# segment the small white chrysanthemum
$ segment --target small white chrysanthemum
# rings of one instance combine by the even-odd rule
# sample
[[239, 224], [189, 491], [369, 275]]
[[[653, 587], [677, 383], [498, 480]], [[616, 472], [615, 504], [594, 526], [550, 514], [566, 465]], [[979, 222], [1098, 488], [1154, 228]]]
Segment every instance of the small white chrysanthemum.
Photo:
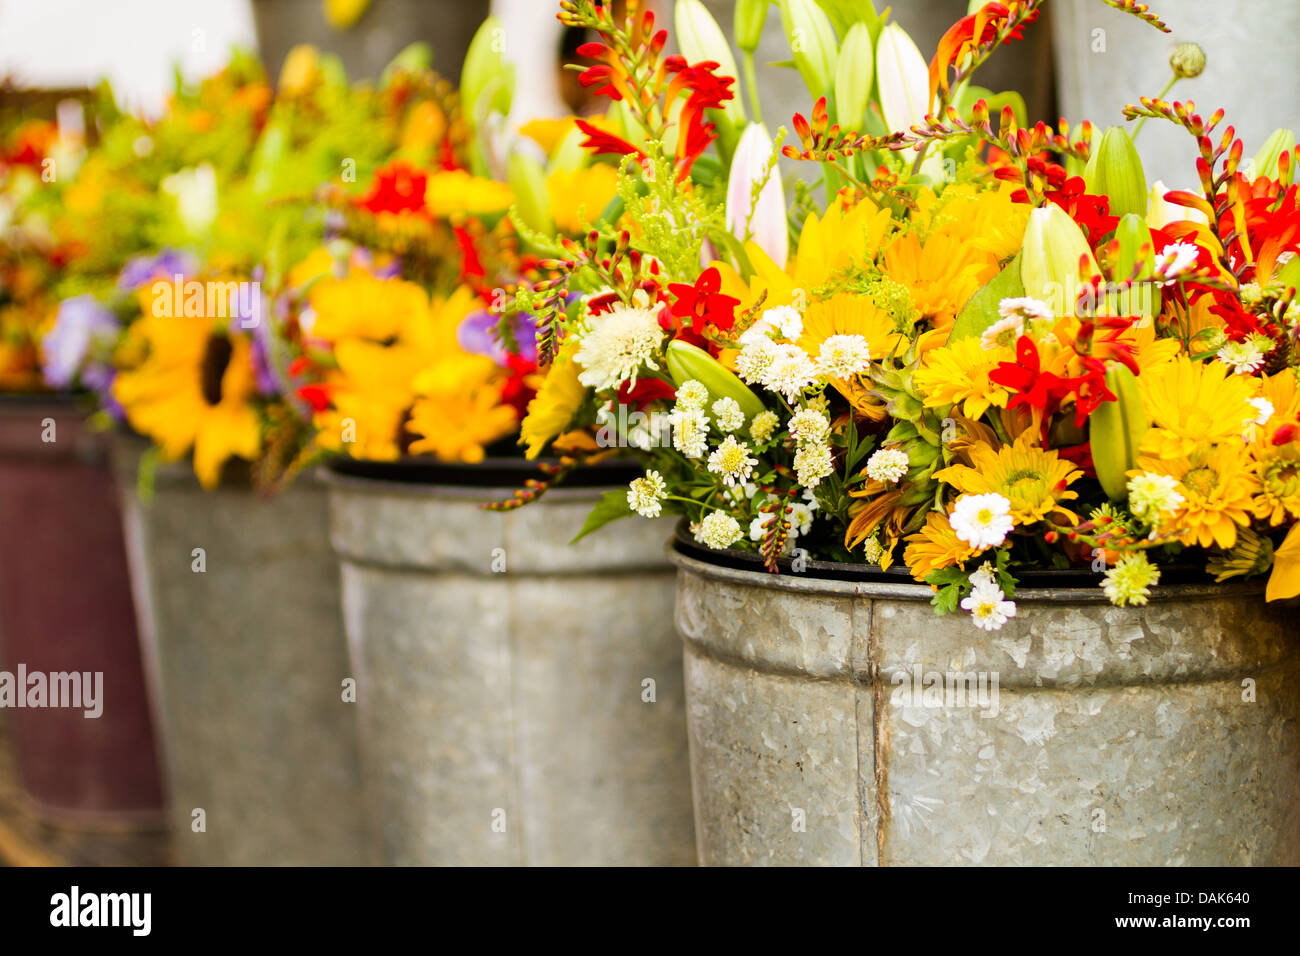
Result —
[[670, 423], [673, 435], [672, 439], [674, 448], [689, 458], [697, 458], [706, 453], [709, 421], [703, 410], [698, 408], [676, 408], [670, 415]]
[[977, 551], [1001, 545], [1014, 526], [1014, 522], [1010, 514], [1010, 501], [1005, 497], [997, 493], [965, 494], [958, 498], [950, 518], [951, 527], [958, 538]]
[[766, 410], [756, 415], [750, 424], [750, 434], [754, 441], [760, 444], [768, 442], [772, 437], [781, 420], [773, 411]]
[[777, 346], [769, 339], [763, 338], [746, 343], [737, 356], [735, 362], [735, 373], [748, 384], [760, 384], [777, 357]]
[[878, 536], [873, 535], [864, 542], [864, 558], [868, 564], [880, 565], [886, 554], [886, 550], [879, 540]]
[[1275, 412], [1275, 406], [1267, 399], [1262, 397], [1252, 398], [1247, 400], [1258, 412], [1255, 418], [1246, 421], [1258, 425], [1265, 425]]
[[723, 432], [734, 432], [743, 428], [745, 424], [745, 416], [738, 402], [730, 397], [724, 397], [714, 402], [711, 408], [716, 426]]
[[1176, 242], [1165, 246], [1163, 250], [1155, 255], [1153, 263], [1155, 277], [1171, 281], [1191, 271], [1195, 266], [1198, 256], [1198, 248], [1194, 243]]
[[1158, 583], [1160, 576], [1159, 569], [1150, 563], [1143, 551], [1122, 556], [1115, 566], [1107, 571], [1102, 584], [1104, 592], [1110, 601], [1117, 606], [1140, 606], [1148, 603], [1150, 588]]
[[799, 444], [812, 443], [824, 443], [830, 433], [830, 422], [826, 415], [821, 411], [811, 408], [802, 408], [794, 413], [790, 419], [787, 427], [790, 433]]
[[869, 345], [863, 336], [855, 334], [834, 334], [827, 337], [822, 343], [819, 350], [818, 364], [824, 373], [834, 378], [847, 378], [865, 371], [869, 367], [871, 359]]
[[985, 561], [978, 569], [969, 576], [969, 582], [973, 588], [980, 588], [989, 589], [997, 587], [1000, 590], [995, 579], [993, 567], [991, 562]]
[[652, 357], [663, 341], [666, 332], [660, 327], [658, 313], [654, 310], [621, 306], [601, 316], [593, 317], [591, 328], [582, 335], [574, 360], [581, 370], [579, 376], [580, 383], [598, 390], [614, 389], [625, 381], [634, 381], [640, 368], [644, 365], [652, 369], [658, 368]]
[[[805, 535], [810, 532], [815, 515], [814, 507], [804, 502], [795, 502], [790, 505], [786, 515], [790, 528], [786, 549], [790, 549], [790, 541], [800, 535]], [[775, 516], [772, 512], [759, 513], [750, 523], [749, 536], [751, 540], [758, 541], [762, 539]]]
[[676, 405], [681, 408], [688, 409], [702, 409], [710, 396], [707, 387], [697, 380], [689, 379], [681, 384], [676, 391]]
[[761, 384], [768, 389], [781, 395], [790, 403], [794, 403], [803, 391], [818, 383], [821, 375], [815, 363], [803, 349], [796, 345], [777, 345], [775, 358], [765, 371], [761, 379]]
[[1257, 308], [1263, 303], [1263, 290], [1257, 282], [1248, 282], [1240, 285], [1238, 289], [1238, 296], [1243, 304], [1248, 310]]
[[695, 531], [695, 538], [699, 543], [716, 550], [726, 549], [742, 537], [742, 531], [736, 519], [723, 511], [713, 511], [704, 517]]
[[[1002, 346], [1013, 347], [1020, 336], [1024, 334], [1025, 324], [1025, 318], [1019, 314], [1012, 314], [993, 323], [981, 334], [981, 344], [987, 351]], [[1004, 299], [1003, 302], [1014, 301]]]
[[1127, 485], [1129, 510], [1139, 520], [1155, 522], [1162, 514], [1173, 514], [1184, 501], [1184, 496], [1177, 490], [1178, 480], [1172, 476], [1145, 472], [1130, 478]]
[[910, 466], [909, 459], [906, 452], [898, 448], [882, 448], [873, 453], [868, 460], [866, 467], [867, 476], [872, 479], [888, 485], [896, 483], [905, 476]]
[[1051, 321], [1054, 317], [1052, 310], [1048, 303], [1040, 299], [1030, 296], [1022, 297], [1008, 297], [1000, 300], [998, 306], [998, 313], [1002, 319], [1017, 317], [1024, 321], [1040, 320], [1045, 321]]
[[973, 624], [986, 631], [1000, 630], [1010, 618], [1016, 616], [1017, 608], [1014, 602], [1007, 599], [1001, 589], [995, 586], [976, 586], [969, 595], [961, 601], [962, 609], [971, 611]]
[[753, 472], [753, 467], [758, 464], [757, 459], [749, 457], [749, 449], [747, 445], [737, 440], [734, 435], [728, 435], [708, 458], [708, 470], [721, 476], [725, 485], [732, 486], [747, 480]]
[[796, 308], [787, 305], [766, 309], [755, 323], [740, 336], [739, 341], [742, 345], [765, 340], [771, 341], [774, 336], [791, 341], [797, 340], [802, 334], [803, 324], [802, 316]]
[[651, 469], [641, 478], [634, 479], [630, 484], [627, 494], [627, 501], [630, 508], [643, 517], [650, 518], [659, 517], [662, 511], [662, 503], [667, 497], [666, 485], [660, 473]]
[[820, 483], [822, 479], [832, 474], [834, 469], [833, 456], [829, 445], [821, 443], [804, 443], [799, 445], [793, 462], [798, 482], [808, 489], [815, 489]]
[[1252, 374], [1263, 365], [1268, 348], [1253, 336], [1244, 341], [1238, 342], [1229, 341], [1220, 348], [1216, 354], [1217, 360], [1228, 366], [1236, 374]]

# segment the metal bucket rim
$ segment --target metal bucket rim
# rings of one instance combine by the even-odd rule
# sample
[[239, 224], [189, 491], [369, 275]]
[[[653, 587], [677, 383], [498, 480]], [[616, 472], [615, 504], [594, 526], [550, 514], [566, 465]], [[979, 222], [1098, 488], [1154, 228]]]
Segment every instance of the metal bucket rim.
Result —
[[[406, 482], [341, 473], [327, 466], [316, 470], [317, 480], [333, 489], [361, 494], [485, 502], [499, 502], [508, 500], [519, 487], [484, 487], [464, 485]], [[568, 488], [563, 486], [548, 490], [537, 504], [544, 504], [548, 500], [568, 502], [597, 500], [603, 493], [621, 486], [597, 486]]]
[[[897, 584], [884, 582], [835, 580], [811, 575], [776, 574], [738, 569], [688, 556], [679, 551], [674, 536], [665, 543], [666, 558], [680, 570], [708, 579], [741, 586], [815, 595], [930, 602], [935, 592], [926, 584]], [[1257, 580], [1222, 584], [1179, 584], [1155, 587], [1151, 593], [1150, 602], [1158, 602], [1249, 595], [1264, 592], [1264, 581]], [[1101, 588], [1017, 587], [1014, 598], [1017, 604], [1061, 603], [1082, 604], [1110, 604], [1109, 600]]]

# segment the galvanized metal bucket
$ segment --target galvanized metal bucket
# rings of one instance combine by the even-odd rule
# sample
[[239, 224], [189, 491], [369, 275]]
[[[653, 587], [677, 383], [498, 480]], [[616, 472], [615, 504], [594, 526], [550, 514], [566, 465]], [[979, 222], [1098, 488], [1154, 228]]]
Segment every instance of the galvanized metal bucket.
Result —
[[[488, 865], [666, 865], [695, 863], [679, 643], [670, 624], [674, 573], [662, 556], [663, 525], [625, 521], [569, 546], [599, 494], [599, 489], [558, 489], [517, 512], [484, 512], [481, 504], [508, 496], [501, 485], [484, 487], [387, 480], [330, 472], [332, 540], [340, 559], [345, 620], [358, 690], [368, 813], [385, 864]], [[512, 462], [517, 488], [525, 473]]]
[[173, 839], [179, 862], [190, 865], [351, 865], [366, 862], [354, 709], [346, 684], [349, 671], [339, 608], [337, 568], [328, 543], [326, 493], [319, 483], [307, 476], [277, 498], [263, 500], [245, 487], [202, 491], [186, 463], [158, 468], [150, 501], [142, 500], [137, 485], [141, 441], [122, 437], [115, 444], [114, 452], [141, 633], [162, 718], [164, 760], [170, 785]]
[[965, 614], [935, 617], [928, 586], [766, 574], [689, 556], [670, 546], [669, 556], [678, 569], [676, 624], [684, 641], [689, 737], [700, 863], [707, 865], [1221, 865], [1300, 864], [1300, 632], [1293, 613], [1267, 608], [1259, 587], [1244, 585], [1162, 585], [1145, 608], [1112, 608], [1098, 587], [1017, 590], [1018, 615], [997, 632], [978, 631]]

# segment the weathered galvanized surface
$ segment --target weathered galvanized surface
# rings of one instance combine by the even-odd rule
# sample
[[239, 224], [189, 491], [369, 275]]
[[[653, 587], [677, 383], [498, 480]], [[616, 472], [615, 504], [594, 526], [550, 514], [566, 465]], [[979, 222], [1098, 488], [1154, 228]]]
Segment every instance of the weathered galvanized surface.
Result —
[[482, 511], [479, 504], [505, 497], [507, 492], [394, 483], [330, 474], [334, 545], [340, 556], [345, 618], [358, 690], [368, 809], [385, 864], [591, 865], [694, 864], [680, 643], [670, 625], [674, 572], [661, 556], [665, 524], [627, 520], [569, 546], [599, 492], [552, 490], [542, 501], [510, 514]]
[[[152, 682], [161, 706], [165, 763], [170, 786], [172, 825], [177, 861], [190, 865], [351, 865], [366, 862], [356, 739], [356, 704], [344, 702], [342, 683], [350, 674], [339, 608], [338, 573], [329, 544], [326, 490], [308, 475], [276, 499], [261, 499], [245, 488], [202, 492], [186, 463], [159, 468], [152, 501], [142, 502], [135, 487], [140, 443], [121, 438], [114, 449], [142, 637], [152, 668]], [[203, 810], [204, 832], [194, 832], [197, 809]], [[196, 549], [202, 549], [203, 572], [196, 571]]]
[[[1293, 611], [1268, 610], [1259, 589], [1245, 586], [1168, 587], [1144, 609], [1114, 609], [1098, 590], [1018, 591], [1019, 614], [997, 633], [978, 631], [965, 614], [935, 618], [926, 587], [816, 580], [727, 569], [669, 552], [679, 569], [676, 622], [683, 639], [696, 823], [701, 864], [934, 865], [1223, 865], [1300, 864], [1300, 633]], [[961, 673], [985, 677], [984, 696], [973, 702], [951, 679]], [[927, 681], [955, 693], [925, 696]]]

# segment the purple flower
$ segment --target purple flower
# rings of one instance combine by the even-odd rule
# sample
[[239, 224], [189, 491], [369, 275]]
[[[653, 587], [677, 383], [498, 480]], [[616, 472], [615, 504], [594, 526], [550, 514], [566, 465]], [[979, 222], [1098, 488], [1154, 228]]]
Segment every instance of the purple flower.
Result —
[[[497, 364], [505, 366], [508, 352], [498, 340], [496, 333], [500, 323], [500, 316], [484, 308], [471, 313], [462, 321], [457, 331], [458, 343], [468, 352], [490, 356]], [[536, 362], [536, 318], [529, 314], [521, 313], [513, 317], [513, 333], [519, 356], [527, 361]]]
[[180, 251], [167, 249], [155, 255], [141, 255], [130, 258], [124, 266], [119, 276], [118, 289], [125, 291], [133, 291], [141, 288], [154, 279], [163, 278], [170, 280], [177, 275], [188, 275], [197, 271], [197, 264], [191, 255]]
[[87, 370], [82, 368], [98, 353], [106, 358], [120, 332], [120, 324], [116, 316], [89, 294], [68, 298], [60, 303], [54, 326], [42, 339], [43, 371], [45, 382], [53, 388], [68, 389], [81, 374], [84, 378]]

